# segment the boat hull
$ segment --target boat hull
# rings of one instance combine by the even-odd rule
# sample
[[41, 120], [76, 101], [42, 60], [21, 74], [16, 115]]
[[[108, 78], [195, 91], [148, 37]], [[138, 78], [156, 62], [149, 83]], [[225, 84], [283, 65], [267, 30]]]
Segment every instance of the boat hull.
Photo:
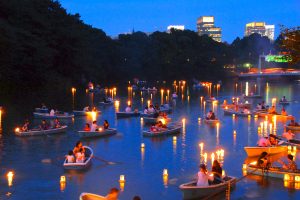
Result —
[[129, 112], [131, 113], [123, 112], [116, 112], [117, 119], [118, 118], [125, 118], [136, 117], [140, 116], [140, 113], [136, 112], [138, 113], [134, 112]]
[[98, 195], [90, 193], [81, 193], [81, 196], [80, 194], [79, 200], [105, 200], [107, 199], [103, 196]]
[[224, 113], [224, 115], [233, 115], [234, 113], [235, 116], [246, 117], [251, 116], [251, 113], [244, 113], [238, 112], [231, 110], [226, 110], [225, 108]]
[[218, 123], [221, 122], [217, 119], [218, 120], [210, 120], [204, 119], [204, 121], [205, 123], [213, 125]]
[[71, 119], [75, 116], [72, 114], [68, 114], [54, 115], [52, 116], [47, 113], [39, 113], [35, 112], [33, 113], [35, 118], [46, 119]]
[[67, 163], [66, 160], [64, 161], [63, 166], [65, 170], [84, 170], [90, 167], [92, 163], [93, 154], [93, 150], [89, 147], [88, 146], [84, 146], [84, 147], [86, 150], [86, 152], [89, 151], [88, 154], [89, 152], [89, 157], [87, 159], [84, 163]]
[[44, 130], [31, 130], [27, 132], [15, 132], [16, 135], [22, 137], [30, 136], [34, 136], [51, 135], [65, 132], [67, 128], [67, 126], [61, 126], [60, 128]]
[[[91, 111], [85, 112], [87, 111], [78, 111], [74, 110], [73, 112], [74, 116], [77, 116], [75, 117], [80, 116], [86, 116], [90, 114], [91, 113], [93, 113]], [[96, 110], [97, 114], [101, 114], [101, 111], [97, 111]]]
[[260, 153], [266, 152], [271, 155], [277, 154], [279, 153], [286, 152], [287, 150], [287, 146], [277, 146], [273, 147], [244, 147], [244, 149], [246, 152], [248, 157], [254, 157], [259, 156], [262, 154]]
[[286, 129], [289, 130], [296, 131], [300, 131], [300, 126], [286, 126]]
[[288, 181], [296, 180], [293, 178], [296, 176], [300, 177], [300, 172], [299, 170], [295, 172], [288, 171], [281, 168], [278, 168], [270, 167], [268, 170], [259, 168], [253, 165], [247, 165], [246, 170], [247, 173], [249, 173], [257, 175], [270, 177], [283, 179], [283, 180], [287, 179], [287, 174], [289, 179]]
[[196, 181], [180, 185], [180, 190], [182, 191], [184, 200], [193, 200], [211, 196], [212, 195], [219, 193], [228, 189], [228, 184], [230, 183], [231, 188], [235, 187], [236, 179], [235, 177], [229, 177], [228, 176], [229, 180], [219, 184], [211, 185], [204, 187], [205, 186], [201, 187], [196, 186]]
[[147, 137], [151, 137], [166, 136], [176, 134], [181, 132], [183, 126], [181, 124], [180, 126], [176, 126], [165, 130], [155, 132], [147, 131], [143, 131], [143, 136]]
[[100, 137], [104, 137], [116, 134], [118, 130], [110, 128], [105, 130], [92, 132], [88, 131], [78, 131], [78, 133], [81, 138], [85, 138]]

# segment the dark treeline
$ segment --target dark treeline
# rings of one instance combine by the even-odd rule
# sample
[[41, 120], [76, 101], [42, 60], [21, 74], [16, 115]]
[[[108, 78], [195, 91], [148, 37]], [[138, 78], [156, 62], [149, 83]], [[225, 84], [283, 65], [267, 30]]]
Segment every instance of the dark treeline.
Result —
[[256, 64], [259, 54], [279, 51], [279, 40], [272, 44], [267, 38], [255, 34], [246, 38], [238, 38], [231, 44], [219, 43], [206, 36], [198, 36], [196, 32], [190, 31], [173, 31], [169, 34], [164, 32], [155, 32], [150, 35], [140, 32], [135, 32], [131, 34], [121, 34], [118, 39], [114, 40], [109, 37], [101, 30], [85, 24], [80, 18], [79, 14], [71, 15], [62, 7], [58, 1], [46, 0], [9, 0], [0, 2], [0, 84], [1, 92], [7, 94], [14, 94], [21, 90], [37, 92], [50, 89], [54, 90], [70, 88], [72, 86], [85, 86], [89, 80], [102, 84], [122, 83], [136, 77], [151, 80], [198, 79], [220, 79], [225, 77], [224, 65], [233, 64], [249, 63]]

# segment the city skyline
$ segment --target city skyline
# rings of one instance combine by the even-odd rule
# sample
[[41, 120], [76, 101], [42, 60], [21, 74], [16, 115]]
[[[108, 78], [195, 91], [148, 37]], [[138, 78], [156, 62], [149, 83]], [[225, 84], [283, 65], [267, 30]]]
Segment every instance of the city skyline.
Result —
[[279, 25], [284, 25], [288, 27], [294, 27], [299, 25], [300, 11], [300, 4], [295, 0], [288, 0], [283, 3], [279, 0], [269, 1], [260, 1], [256, 0], [251, 2], [244, 0], [239, 1], [231, 0], [225, 2], [218, 0], [210, 2], [191, 0], [190, 1], [178, 0], [171, 1], [169, 0], [146, 0], [142, 2], [135, 0], [122, 1], [120, 0], [112, 0], [108, 1], [104, 0], [100, 2], [96, 0], [75, 0], [71, 1], [63, 0], [59, 2], [66, 8], [68, 12], [73, 14], [78, 13], [81, 15], [81, 19], [86, 23], [103, 30], [110, 36], [114, 37], [122, 33], [127, 33], [133, 30], [145, 32], [165, 31], [167, 26], [171, 24], [183, 24], [187, 30], [197, 31], [196, 24], [197, 18], [201, 16], [214, 16], [217, 22], [218, 26], [222, 28], [222, 40], [230, 43], [237, 37], [244, 37], [245, 24], [255, 21], [263, 21], [269, 24], [273, 24], [276, 26], [275, 39], [279, 34]]

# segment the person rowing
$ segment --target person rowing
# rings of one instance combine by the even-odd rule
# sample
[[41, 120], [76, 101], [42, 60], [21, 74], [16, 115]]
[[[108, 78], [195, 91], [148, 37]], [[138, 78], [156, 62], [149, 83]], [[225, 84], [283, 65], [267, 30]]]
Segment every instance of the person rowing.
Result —
[[287, 100], [285, 96], [284, 95], [281, 99], [281, 102], [287, 102]]
[[295, 121], [293, 118], [288, 125], [289, 126], [298, 126], [300, 125], [296, 122]]
[[288, 163], [284, 163], [284, 162], [280, 160], [279, 162], [282, 164], [282, 168], [286, 170], [294, 172], [295, 171], [297, 171], [297, 165], [295, 161], [293, 160], [294, 158], [294, 156], [290, 154], [287, 155]]
[[282, 136], [284, 138], [288, 140], [292, 140], [295, 135], [293, 134], [291, 130], [287, 130], [289, 131], [283, 133]]

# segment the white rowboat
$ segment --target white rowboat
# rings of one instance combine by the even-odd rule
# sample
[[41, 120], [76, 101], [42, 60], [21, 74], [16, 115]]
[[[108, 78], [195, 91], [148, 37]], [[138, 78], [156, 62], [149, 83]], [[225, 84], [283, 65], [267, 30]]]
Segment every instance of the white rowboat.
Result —
[[103, 129], [100, 131], [90, 132], [92, 131], [78, 131], [79, 136], [82, 138], [100, 137], [103, 137], [116, 134], [117, 132], [117, 130], [112, 128], [107, 128], [109, 129]]
[[65, 160], [63, 164], [64, 169], [69, 170], [83, 170], [88, 168], [89, 167], [90, 167], [93, 155], [93, 151], [90, 147], [86, 146], [82, 146], [85, 148], [85, 153], [86, 159], [84, 163], [75, 163], [77, 162], [72, 163], [68, 163], [66, 159]]
[[25, 132], [21, 131], [15, 131], [15, 134], [18, 136], [36, 136], [49, 135], [65, 132], [67, 128], [67, 126], [65, 125], [58, 128], [54, 128], [45, 130], [33, 129]]
[[270, 155], [278, 154], [279, 153], [286, 152], [288, 148], [286, 147], [288, 146], [273, 146], [269, 147], [244, 147], [244, 149], [246, 152], [248, 156], [248, 157], [252, 157], [259, 156], [262, 154], [260, 153], [266, 152]]
[[79, 200], [105, 200], [107, 199], [103, 196], [98, 195], [90, 193], [81, 193], [81, 196], [80, 194]]
[[153, 132], [149, 130], [144, 130], [143, 132], [143, 136], [148, 137], [164, 136], [180, 133], [182, 129], [182, 124], [178, 125], [174, 125], [169, 127], [168, 128], [159, 130], [160, 131]]
[[39, 113], [35, 112], [33, 113], [35, 118], [50, 119], [71, 119], [75, 116], [72, 114], [67, 113], [61, 114], [50, 115], [49, 113]]

